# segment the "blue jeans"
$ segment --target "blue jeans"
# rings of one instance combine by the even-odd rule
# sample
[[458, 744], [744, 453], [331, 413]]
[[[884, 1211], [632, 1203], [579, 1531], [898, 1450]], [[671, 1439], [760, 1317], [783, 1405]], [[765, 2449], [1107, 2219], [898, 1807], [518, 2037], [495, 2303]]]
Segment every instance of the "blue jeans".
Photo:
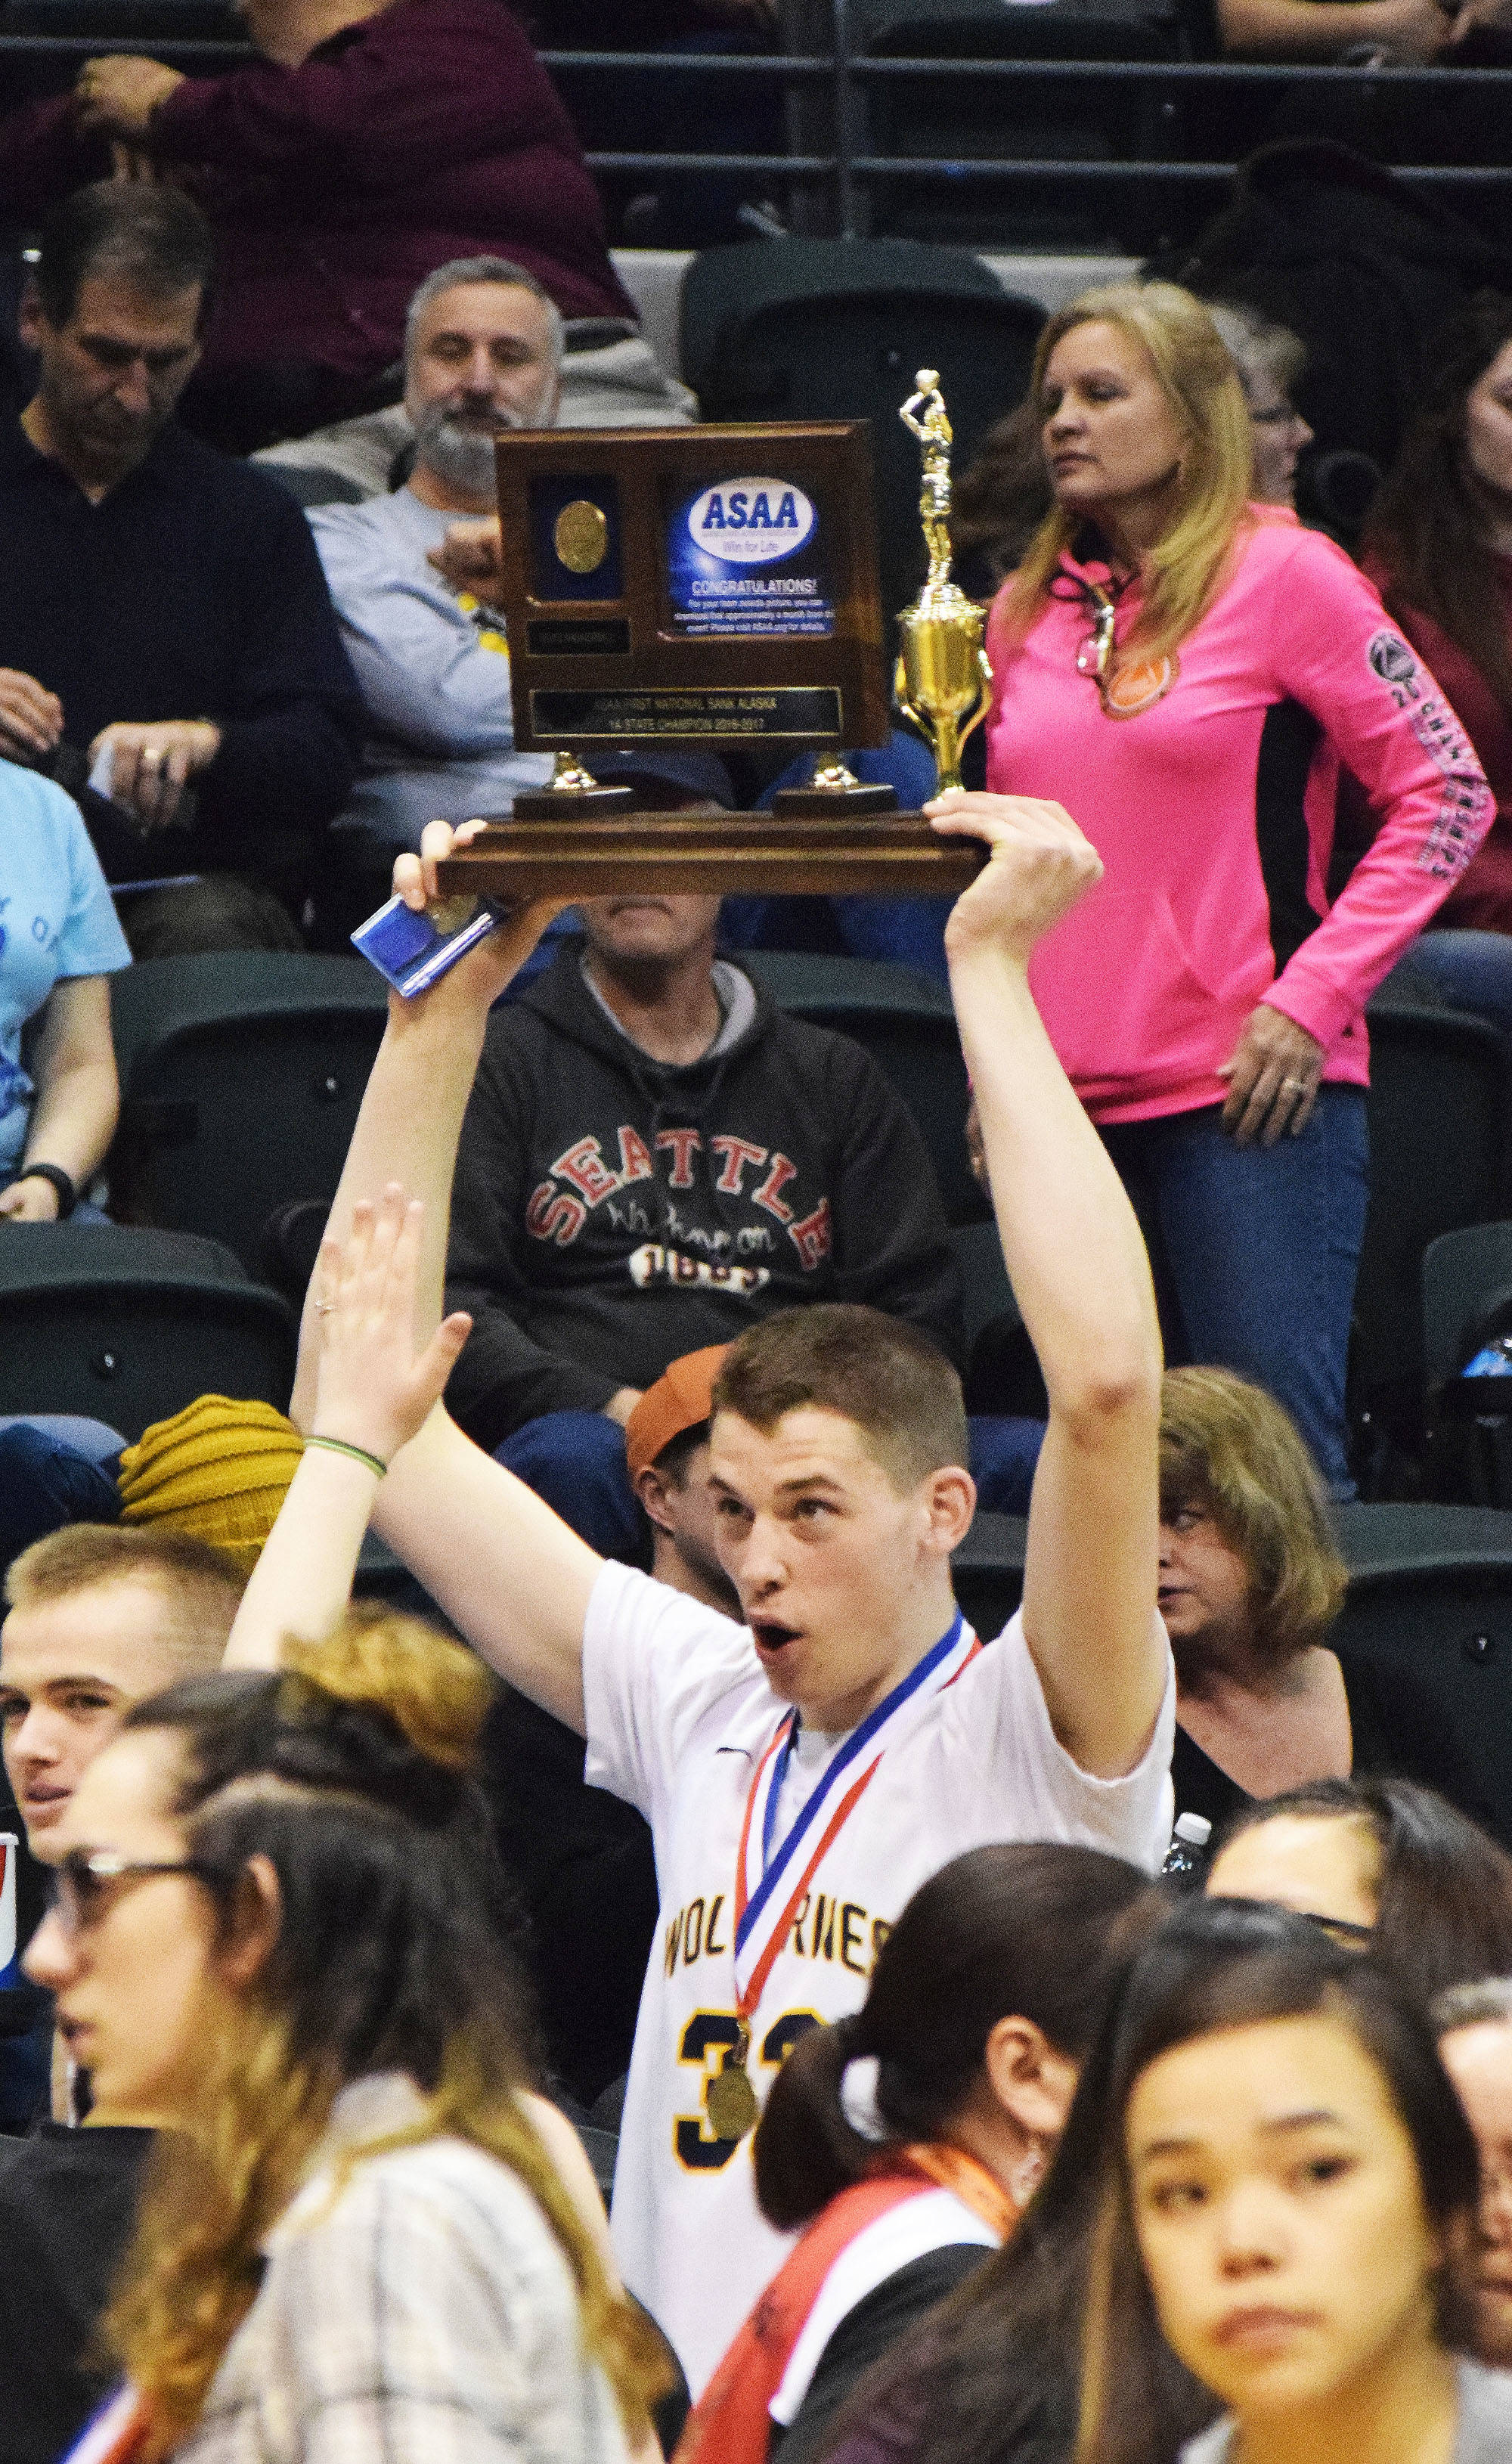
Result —
[[1512, 935], [1488, 930], [1448, 928], [1427, 932], [1411, 944], [1399, 963], [1427, 979], [1440, 998], [1454, 1006], [1485, 1017], [1512, 1047]]
[[1267, 1388], [1290, 1412], [1336, 1498], [1354, 1494], [1346, 1447], [1345, 1397], [1350, 1318], [1369, 1196], [1369, 1150], [1365, 1096], [1354, 1088], [1325, 1086], [1304, 1132], [1271, 1146], [1238, 1147], [1221, 1128], [1220, 1108], [1213, 1107], [1148, 1121], [1104, 1127], [1103, 1137], [1141, 1220], [1151, 1254], [1169, 1360], [1221, 1365]]
[[18, 1418], [0, 1420], [0, 1572], [32, 1542], [70, 1523], [117, 1521], [121, 1509], [114, 1473], [124, 1440], [97, 1422], [57, 1416], [34, 1419]]
[[[524, 1425], [495, 1450], [495, 1459], [535, 1491], [601, 1555], [643, 1566], [650, 1561], [647, 1529], [628, 1478], [622, 1428], [603, 1414], [574, 1411], [545, 1415]], [[1044, 1424], [1033, 1419], [974, 1416], [970, 1422], [972, 1468], [984, 1510], [1025, 1514]]]

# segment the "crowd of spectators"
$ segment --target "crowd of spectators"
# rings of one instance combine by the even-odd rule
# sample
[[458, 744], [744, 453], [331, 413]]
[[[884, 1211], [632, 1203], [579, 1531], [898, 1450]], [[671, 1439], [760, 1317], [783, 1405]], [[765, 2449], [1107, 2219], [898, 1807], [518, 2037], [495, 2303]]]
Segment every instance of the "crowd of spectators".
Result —
[[[1152, 280], [1100, 286], [1059, 309], [958, 495], [956, 549], [984, 600], [992, 682], [979, 784], [923, 798], [936, 831], [987, 856], [952, 909], [878, 903], [875, 944], [947, 982], [971, 1087], [970, 1154], [1038, 1376], [1035, 1413], [970, 1369], [960, 1264], [921, 1126], [866, 1050], [778, 1007], [712, 898], [642, 892], [527, 905], [387, 1020], [305, 1300], [289, 1413], [208, 1396], [103, 1461], [36, 1420], [0, 1431], [0, 2464], [1501, 2464], [1512, 2455], [1512, 1809], [1469, 1805], [1455, 1750], [1344, 1638], [1348, 1340], [1369, 1195], [1366, 1001], [1398, 964], [1512, 1035], [1512, 296], [1479, 292], [1446, 324], [1398, 461], [1348, 545], [1298, 517], [1304, 344], [1260, 306]], [[335, 945], [386, 890], [419, 913], [472, 816], [547, 776], [515, 739], [493, 446], [602, 385], [690, 417], [639, 338], [578, 139], [515, 12], [493, 0], [247, 0], [255, 59], [210, 77], [116, 53], [0, 126], [0, 196], [36, 227], [0, 455], [11, 550], [0, 586], [0, 1226], [106, 1220], [119, 1110], [110, 979], [161, 956]], [[1219, 0], [1231, 49], [1332, 58], [1349, 38], [1413, 59], [1494, 46], [1504, 1], [1305, 0]], [[653, 806], [713, 815], [772, 788], [749, 763], [625, 749], [596, 764]], [[951, 1567], [979, 1507], [1024, 1516], [1022, 1603], [995, 1637], [965, 1621]], [[662, 0], [625, 13], [615, 42], [770, 47], [786, 22], [765, 0]], [[538, 42], [600, 43], [596, 12], [538, 0]], [[387, 1549], [393, 1603], [353, 1602], [368, 1535]], [[901, 738], [873, 757], [905, 797], [924, 755]]]

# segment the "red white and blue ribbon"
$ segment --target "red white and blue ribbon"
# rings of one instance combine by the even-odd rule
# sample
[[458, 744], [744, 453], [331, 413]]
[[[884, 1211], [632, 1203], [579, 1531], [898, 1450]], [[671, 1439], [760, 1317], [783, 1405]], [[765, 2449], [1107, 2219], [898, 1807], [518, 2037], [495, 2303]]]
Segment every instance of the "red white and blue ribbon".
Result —
[[793, 1919], [826, 1853], [875, 1773], [904, 1712], [952, 1684], [982, 1646], [958, 1611], [950, 1630], [839, 1746], [779, 1843], [776, 1838], [778, 1807], [800, 1723], [797, 1708], [786, 1714], [759, 1759], [748, 1795], [738, 1851], [735, 1896], [734, 1966], [738, 2013], [744, 2020], [755, 2010]]

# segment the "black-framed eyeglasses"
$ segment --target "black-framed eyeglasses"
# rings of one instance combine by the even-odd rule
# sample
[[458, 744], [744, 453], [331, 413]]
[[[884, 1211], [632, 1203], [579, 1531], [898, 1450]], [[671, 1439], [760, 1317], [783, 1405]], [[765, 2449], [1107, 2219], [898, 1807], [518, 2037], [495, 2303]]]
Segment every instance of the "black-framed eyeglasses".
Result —
[[158, 1860], [132, 1860], [112, 1850], [70, 1850], [55, 1871], [54, 1911], [66, 1931], [75, 1936], [97, 1925], [108, 1906], [119, 1882], [157, 1876], [186, 1875], [210, 1882], [220, 1880], [219, 1870], [202, 1859]]
[[1375, 1937], [1373, 1926], [1311, 1911], [1296, 1911], [1304, 1921], [1343, 1947], [1355, 1949], [1366, 1949]]

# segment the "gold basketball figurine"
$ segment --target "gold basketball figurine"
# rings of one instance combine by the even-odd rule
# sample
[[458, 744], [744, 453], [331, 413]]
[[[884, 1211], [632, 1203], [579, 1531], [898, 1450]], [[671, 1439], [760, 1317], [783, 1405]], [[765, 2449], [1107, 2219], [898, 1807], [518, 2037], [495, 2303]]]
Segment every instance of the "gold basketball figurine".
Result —
[[983, 649], [984, 611], [951, 580], [951, 551], [948, 524], [952, 494], [950, 460], [952, 434], [936, 371], [923, 368], [916, 374], [916, 391], [900, 409], [900, 420], [920, 442], [923, 463], [920, 513], [930, 561], [928, 575], [917, 601], [899, 617], [903, 648], [896, 668], [895, 693], [900, 708], [929, 742], [937, 763], [939, 790], [961, 787], [960, 746], [985, 716], [992, 673]]

